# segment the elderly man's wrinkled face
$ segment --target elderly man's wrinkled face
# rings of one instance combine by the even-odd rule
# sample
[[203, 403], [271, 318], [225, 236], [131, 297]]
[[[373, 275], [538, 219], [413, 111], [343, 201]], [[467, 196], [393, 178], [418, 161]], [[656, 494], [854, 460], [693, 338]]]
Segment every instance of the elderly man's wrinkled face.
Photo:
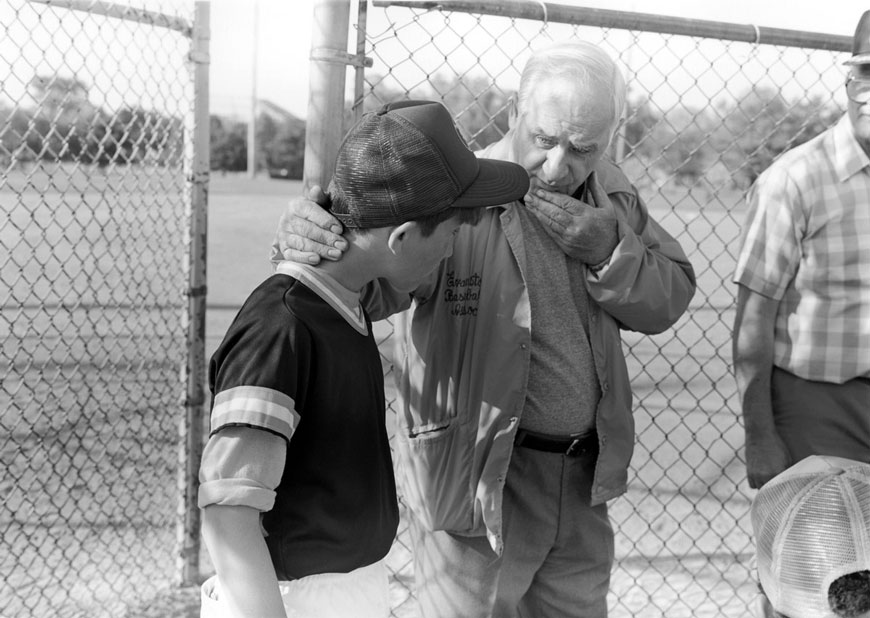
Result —
[[530, 175], [533, 187], [540, 186], [548, 190], [570, 195], [584, 182], [608, 147], [613, 119], [612, 98], [608, 92], [586, 92], [563, 78], [538, 83], [520, 109], [511, 115], [512, 145], [515, 162], [526, 168]]

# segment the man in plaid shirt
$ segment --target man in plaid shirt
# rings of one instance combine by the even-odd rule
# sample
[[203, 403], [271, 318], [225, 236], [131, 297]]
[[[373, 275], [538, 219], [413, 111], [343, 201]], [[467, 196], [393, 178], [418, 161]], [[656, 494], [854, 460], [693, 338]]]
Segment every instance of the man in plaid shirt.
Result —
[[738, 286], [737, 310], [733, 338], [733, 354], [745, 425], [747, 470], [750, 487], [757, 488], [794, 463], [812, 454], [838, 456], [870, 463], [870, 155], [870, 10], [863, 14], [856, 29], [845, 87], [849, 110], [834, 126], [810, 141], [786, 153], [758, 178], [748, 195], [748, 215], [734, 279]]

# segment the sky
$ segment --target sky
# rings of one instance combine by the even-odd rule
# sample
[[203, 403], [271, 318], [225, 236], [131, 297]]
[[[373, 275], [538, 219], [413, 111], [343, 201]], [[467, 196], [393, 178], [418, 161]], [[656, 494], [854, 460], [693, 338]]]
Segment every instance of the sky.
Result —
[[[308, 69], [314, 0], [211, 0], [211, 43], [210, 104], [213, 113], [246, 116], [253, 96], [271, 101], [302, 118], [306, 117], [308, 96]], [[859, 17], [868, 7], [867, 0], [718, 0], [560, 0], [561, 4], [656, 14], [840, 35], [852, 36]], [[370, 32], [384, 32], [383, 10], [369, 5]], [[352, 5], [351, 22], [355, 23], [355, 1]]]

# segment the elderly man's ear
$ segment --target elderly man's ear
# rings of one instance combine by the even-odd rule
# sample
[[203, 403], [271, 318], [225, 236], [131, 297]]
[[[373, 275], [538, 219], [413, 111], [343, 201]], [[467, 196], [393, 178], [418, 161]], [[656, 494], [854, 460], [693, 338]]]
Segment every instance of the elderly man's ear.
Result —
[[612, 134], [610, 142], [607, 147], [609, 147], [613, 145], [616, 139], [619, 134], [620, 130], [624, 125], [626, 123], [626, 119], [624, 114], [617, 122]]
[[626, 121], [626, 119], [624, 115], [618, 120], [614, 132], [614, 134], [618, 133], [621, 128], [625, 125]]

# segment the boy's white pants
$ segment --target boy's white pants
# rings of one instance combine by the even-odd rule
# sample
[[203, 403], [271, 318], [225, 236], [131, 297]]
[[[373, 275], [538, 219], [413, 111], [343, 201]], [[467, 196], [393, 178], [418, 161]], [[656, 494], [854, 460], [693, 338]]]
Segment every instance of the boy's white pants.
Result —
[[[387, 570], [382, 560], [374, 564], [357, 569], [349, 573], [329, 573], [312, 575], [296, 580], [279, 582], [279, 587], [288, 618], [387, 618], [390, 613], [389, 588]], [[201, 586], [201, 618], [230, 618], [228, 609], [220, 599], [220, 583], [214, 575]]]

